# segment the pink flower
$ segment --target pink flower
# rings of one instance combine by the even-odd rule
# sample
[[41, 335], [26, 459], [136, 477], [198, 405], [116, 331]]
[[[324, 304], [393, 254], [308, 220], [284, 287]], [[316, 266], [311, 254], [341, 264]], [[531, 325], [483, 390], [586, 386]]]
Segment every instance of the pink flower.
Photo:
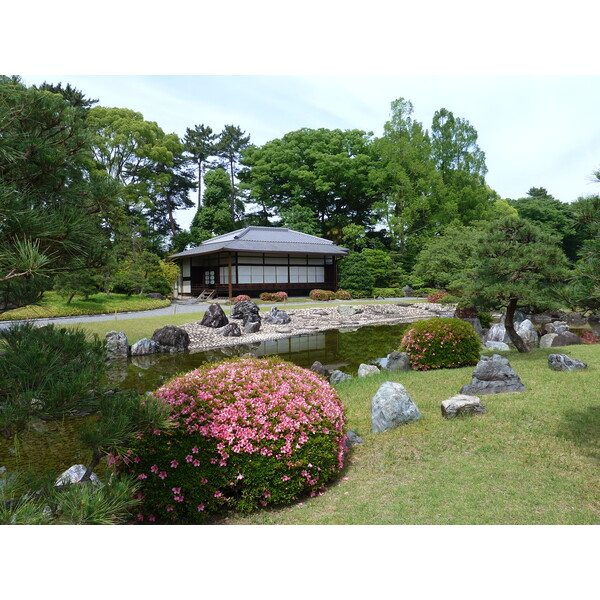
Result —
[[195, 459], [192, 464], [193, 464], [194, 468], [195, 467], [201, 466], [199, 465], [201, 464], [199, 460]]
[[159, 473], [159, 477], [163, 480], [167, 477], [167, 473], [164, 471], [163, 471]]
[[172, 505], [167, 505], [166, 507], [166, 511], [169, 512], [173, 512], [174, 510], [174, 506]]
[[[194, 454], [199, 452], [198, 448], [197, 447], [193, 447], [191, 451], [193, 452], [191, 453], [195, 453]], [[202, 504], [201, 506], [203, 506]]]
[[176, 487], [172, 488], [172, 492], [176, 495], [179, 495], [181, 492], [181, 488], [174, 488]]
[[199, 504], [201, 505], [198, 505], [197, 509], [199, 512], [204, 511], [205, 507], [203, 504]]
[[193, 461], [194, 459], [192, 455], [187, 455], [186, 458], [186, 462], [189, 463]]
[[218, 498], [222, 497], [222, 493], [218, 490], [214, 493], [214, 497], [216, 498]]
[[179, 463], [175, 460], [172, 460], [170, 464], [171, 468], [177, 468]]
[[138, 477], [139, 480], [142, 480], [147, 479], [147, 475], [142, 473]]
[[149, 521], [154, 522], [155, 522], [156, 518], [155, 515], [150, 515], [148, 519]]
[[157, 473], [158, 471], [159, 470], [157, 465], [155, 464], [151, 467], [150, 471], [153, 473]]

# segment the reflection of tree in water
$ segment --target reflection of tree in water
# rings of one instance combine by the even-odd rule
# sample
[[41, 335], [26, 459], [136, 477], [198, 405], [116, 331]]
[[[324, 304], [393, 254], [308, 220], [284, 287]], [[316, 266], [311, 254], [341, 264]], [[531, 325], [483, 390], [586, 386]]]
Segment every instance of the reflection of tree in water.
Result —
[[410, 324], [401, 324], [399, 325], [384, 325], [363, 327], [355, 331], [338, 333], [338, 354], [340, 359], [356, 365], [384, 357], [391, 352], [398, 349], [403, 335]]

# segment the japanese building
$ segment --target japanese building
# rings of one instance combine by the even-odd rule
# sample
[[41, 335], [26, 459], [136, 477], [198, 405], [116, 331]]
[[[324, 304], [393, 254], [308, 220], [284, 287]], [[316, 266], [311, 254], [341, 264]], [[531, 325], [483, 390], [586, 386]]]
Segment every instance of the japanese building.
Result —
[[233, 297], [240, 294], [256, 296], [262, 292], [284, 291], [291, 295], [305, 295], [314, 288], [337, 291], [337, 260], [347, 254], [348, 250], [325, 239], [284, 228], [250, 226], [205, 241], [199, 246], [174, 255], [170, 257], [180, 265], [180, 274], [175, 291], [176, 295], [199, 295], [212, 290], [218, 297]]

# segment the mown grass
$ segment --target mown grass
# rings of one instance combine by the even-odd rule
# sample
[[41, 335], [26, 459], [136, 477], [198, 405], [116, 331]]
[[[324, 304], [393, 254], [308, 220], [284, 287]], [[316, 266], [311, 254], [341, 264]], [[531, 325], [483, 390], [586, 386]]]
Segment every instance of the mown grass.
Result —
[[[508, 352], [509, 359], [528, 389], [522, 393], [481, 396], [488, 411], [485, 415], [446, 420], [441, 417], [441, 401], [459, 392], [460, 386], [471, 381], [472, 368], [378, 375], [339, 384], [338, 389], [347, 409], [348, 427], [358, 433], [365, 442], [351, 450], [344, 473], [322, 496], [303, 500], [301, 505], [228, 518], [224, 523], [239, 524], [559, 524], [600, 524], [600, 485], [598, 479], [600, 456], [600, 346], [573, 346], [568, 348], [535, 350], [526, 356]], [[379, 386], [386, 380], [402, 382], [422, 413], [420, 421], [380, 434], [370, 434], [370, 403]], [[554, 372], [547, 366], [547, 355], [557, 351], [587, 362], [588, 371]]]
[[0, 320], [17, 320], [103, 314], [148, 310], [170, 306], [170, 300], [163, 300], [148, 298], [144, 296], [127, 296], [123, 294], [112, 293], [109, 297], [104, 293], [94, 294], [87, 299], [75, 298], [67, 305], [67, 299], [60, 296], [55, 292], [50, 291], [45, 293], [39, 304], [27, 306], [5, 312], [0, 315]]

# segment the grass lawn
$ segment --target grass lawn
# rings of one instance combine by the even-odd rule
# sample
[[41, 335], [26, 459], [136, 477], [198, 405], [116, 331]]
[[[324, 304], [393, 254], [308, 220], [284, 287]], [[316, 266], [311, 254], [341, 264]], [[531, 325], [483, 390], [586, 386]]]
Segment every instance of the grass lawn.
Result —
[[94, 294], [87, 299], [75, 298], [67, 305], [67, 299], [61, 297], [55, 292], [50, 291], [45, 293], [39, 305], [31, 305], [5, 312], [0, 315], [0, 320], [14, 320], [88, 315], [147, 310], [165, 307], [170, 305], [170, 300], [161, 300], [148, 298], [144, 296], [129, 296], [112, 293], [109, 297], [104, 293]]
[[[558, 349], [538, 349], [526, 355], [506, 354], [527, 388], [526, 392], [481, 397], [488, 411], [485, 415], [448, 420], [441, 418], [441, 402], [458, 392], [463, 384], [470, 382], [473, 368], [421, 372], [387, 373], [339, 384], [338, 390], [347, 408], [348, 426], [365, 440], [351, 451], [344, 473], [322, 496], [306, 499], [299, 505], [228, 518], [223, 522], [233, 524], [474, 524], [600, 524], [600, 486], [598, 475], [600, 456], [600, 346], [582, 345]], [[370, 403], [377, 389], [386, 380], [402, 382], [423, 415], [420, 421], [380, 434], [370, 434]], [[554, 372], [547, 366], [547, 355], [557, 351], [587, 362], [588, 371]]]

